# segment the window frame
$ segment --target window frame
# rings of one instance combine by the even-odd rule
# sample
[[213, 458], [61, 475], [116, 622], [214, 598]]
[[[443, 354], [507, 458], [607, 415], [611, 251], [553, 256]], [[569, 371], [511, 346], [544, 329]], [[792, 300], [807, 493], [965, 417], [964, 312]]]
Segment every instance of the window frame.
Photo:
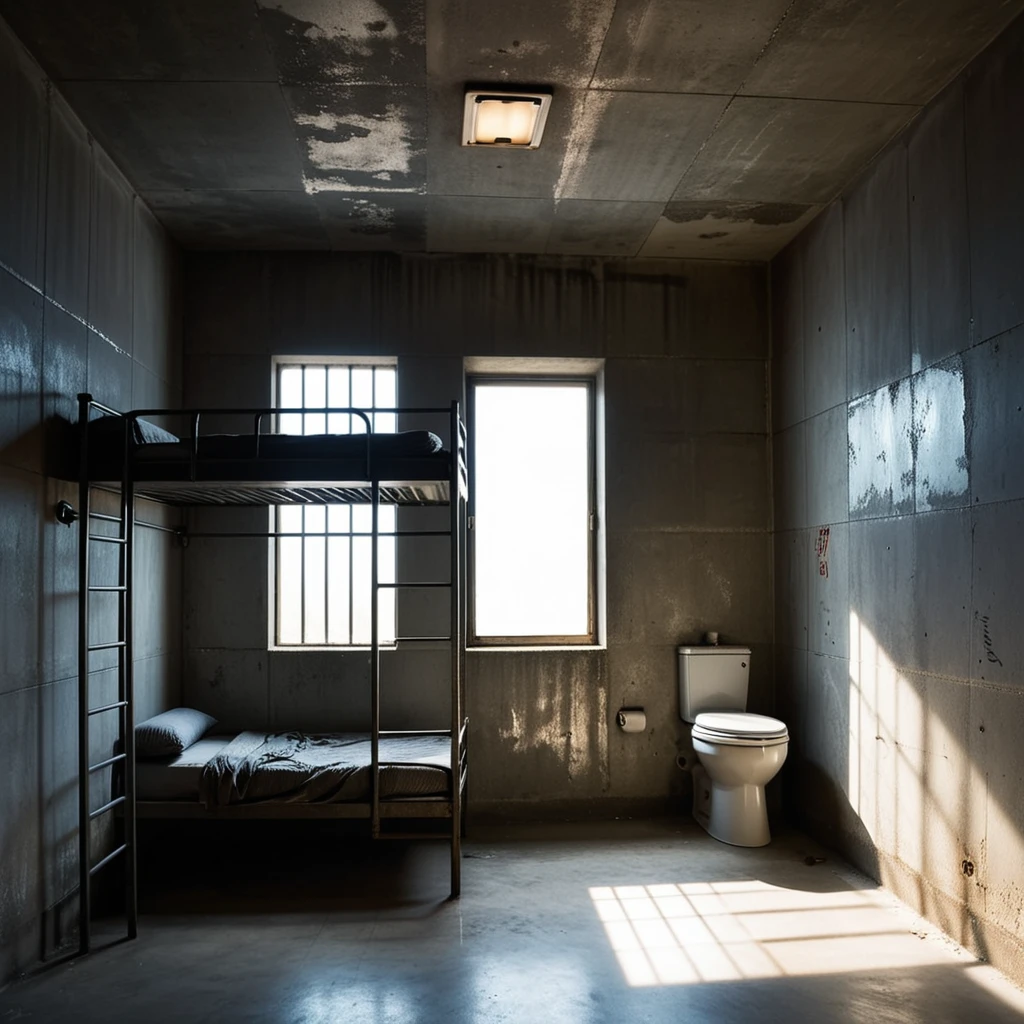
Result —
[[[597, 580], [598, 573], [597, 414], [598, 379], [596, 374], [526, 372], [520, 373], [471, 373], [466, 378], [469, 473], [469, 494], [467, 512], [470, 524], [467, 557], [468, 620], [467, 627], [467, 647], [480, 649], [501, 648], [597, 647], [599, 634]], [[475, 528], [477, 447], [475, 426], [477, 386], [501, 385], [522, 386], [564, 386], [568, 384], [585, 387], [587, 395], [587, 451], [588, 525], [589, 531], [587, 581], [588, 607], [588, 633], [576, 635], [481, 636], [476, 629], [476, 532]]]
[[[354, 539], [358, 537], [372, 537], [372, 533], [355, 529], [355, 508], [369, 503], [359, 502], [325, 502], [325, 529], [323, 533], [315, 532], [305, 533], [305, 503], [282, 506], [270, 505], [270, 526], [272, 533], [270, 560], [273, 572], [271, 581], [272, 593], [268, 594], [270, 649], [285, 651], [353, 651], [370, 649], [371, 642], [354, 642], [356, 594], [353, 570]], [[280, 511], [281, 507], [296, 507], [302, 510], [303, 526], [301, 589], [303, 608], [301, 632], [305, 636], [305, 537], [324, 538], [325, 621], [323, 641], [283, 642], [281, 638], [281, 540]], [[293, 368], [318, 368], [343, 367], [349, 371], [349, 406], [355, 408], [351, 402], [351, 371], [358, 369], [392, 369], [395, 374], [395, 408], [398, 408], [398, 357], [374, 356], [276, 356], [272, 357], [272, 407], [279, 408], [282, 370]], [[329, 603], [327, 593], [330, 559], [329, 539], [333, 536], [349, 538], [348, 584], [349, 598], [349, 641], [345, 643], [330, 642]], [[332, 505], [345, 506], [349, 509], [349, 531], [331, 533], [327, 509]], [[390, 537], [394, 545], [396, 574], [398, 553], [396, 508], [394, 529], [378, 531], [378, 541]], [[396, 598], [394, 606], [394, 635], [398, 634], [398, 609]], [[275, 432], [280, 432], [281, 415], [273, 416]], [[395, 647], [396, 641], [380, 643], [381, 648]], [[348, 419], [350, 432], [356, 418], [350, 415]], [[374, 375], [373, 398], [376, 402], [376, 379]], [[367, 407], [372, 425], [374, 409]], [[325, 416], [325, 432], [329, 426], [329, 417]], [[319, 410], [312, 408], [307, 411], [315, 415]], [[395, 431], [399, 427], [396, 416]]]

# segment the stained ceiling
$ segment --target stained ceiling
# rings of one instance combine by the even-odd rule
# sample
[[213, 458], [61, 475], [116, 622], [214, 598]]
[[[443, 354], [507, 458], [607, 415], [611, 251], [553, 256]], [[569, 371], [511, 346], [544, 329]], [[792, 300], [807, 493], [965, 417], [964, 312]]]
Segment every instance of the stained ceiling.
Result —
[[[954, 74], [1024, 9], [1021, 0], [326, 0], [0, 0], [0, 11], [171, 233], [186, 247], [501, 252], [767, 259], [787, 243]], [[536, 152], [470, 149], [459, 145], [464, 90], [470, 84], [549, 86], [554, 96], [542, 146]]]

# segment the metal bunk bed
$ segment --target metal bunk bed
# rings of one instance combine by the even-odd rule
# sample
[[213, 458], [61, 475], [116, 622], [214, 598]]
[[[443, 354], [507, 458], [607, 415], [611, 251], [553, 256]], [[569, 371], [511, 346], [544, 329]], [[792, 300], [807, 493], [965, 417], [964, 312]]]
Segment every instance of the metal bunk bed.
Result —
[[[315, 411], [359, 417], [365, 425], [365, 450], [339, 458], [319, 452], [296, 459], [273, 449], [273, 439], [289, 437], [265, 432], [265, 425], [281, 415], [309, 413], [309, 409], [149, 409], [121, 412], [98, 403], [88, 394], [78, 395], [80, 447], [79, 510], [58, 508], [58, 517], [69, 526], [76, 517], [79, 524], [79, 773], [80, 951], [88, 953], [91, 942], [90, 878], [120, 857], [124, 862], [127, 937], [137, 935], [136, 817], [367, 818], [373, 839], [447, 838], [450, 842], [451, 898], [459, 897], [461, 882], [461, 852], [468, 767], [467, 720], [464, 715], [466, 614], [465, 580], [468, 485], [465, 427], [457, 400], [447, 408], [372, 409], [370, 413], [449, 416], [450, 448], [431, 461], [401, 460], [374, 453], [374, 440], [397, 435], [374, 434], [369, 412], [354, 408], [327, 408]], [[207, 809], [198, 804], [137, 800], [135, 778], [133, 636], [133, 563], [136, 527], [156, 525], [135, 520], [136, 497], [176, 506], [369, 503], [371, 507], [370, 800], [344, 803], [254, 803]], [[381, 729], [379, 594], [384, 587], [399, 589], [427, 587], [450, 590], [450, 636], [402, 639], [448, 640], [451, 651], [451, 716], [449, 729], [414, 732]], [[449, 537], [451, 573], [449, 581], [381, 583], [378, 578], [379, 509], [382, 500], [401, 506], [449, 506], [449, 530], [396, 530], [398, 537]], [[381, 797], [381, 770], [398, 764], [380, 760], [380, 740], [414, 736], [450, 737], [449, 793], [443, 798], [407, 799]], [[253, 433], [236, 436], [245, 449], [204, 455], [201, 417], [251, 416]], [[168, 457], [149, 458], [148, 447], [166, 457], [168, 446], [140, 444], [138, 424], [143, 417], [187, 418], [192, 433]], [[118, 700], [90, 707], [90, 654], [110, 650], [117, 651]], [[118, 637], [90, 644], [90, 594], [106, 592], [118, 595]], [[90, 721], [105, 713], [118, 715], [119, 737], [114, 754], [90, 764]], [[111, 811], [121, 816], [124, 831], [113, 849], [93, 864], [90, 823]], [[116, 544], [119, 554], [118, 583], [94, 586], [90, 577], [90, 550], [93, 544]], [[89, 784], [93, 774], [109, 767], [119, 778], [109, 800], [92, 809]], [[400, 819], [450, 819], [449, 833], [388, 830], [383, 822]], [[92, 511], [94, 487], [120, 493], [119, 516]], [[94, 413], [116, 426], [115, 459], [109, 442], [98, 459]], [[288, 535], [274, 529], [263, 533], [202, 533], [195, 536], [275, 538]], [[91, 530], [96, 521], [117, 525], [116, 536]], [[186, 531], [156, 526], [186, 538]]]

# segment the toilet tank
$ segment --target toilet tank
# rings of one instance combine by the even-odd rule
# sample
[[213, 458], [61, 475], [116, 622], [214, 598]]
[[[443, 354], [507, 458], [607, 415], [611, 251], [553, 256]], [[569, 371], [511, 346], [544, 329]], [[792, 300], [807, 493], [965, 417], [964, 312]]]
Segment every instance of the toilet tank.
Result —
[[679, 646], [677, 650], [680, 718], [690, 723], [694, 722], [698, 714], [708, 711], [746, 711], [750, 658], [750, 648], [734, 646]]

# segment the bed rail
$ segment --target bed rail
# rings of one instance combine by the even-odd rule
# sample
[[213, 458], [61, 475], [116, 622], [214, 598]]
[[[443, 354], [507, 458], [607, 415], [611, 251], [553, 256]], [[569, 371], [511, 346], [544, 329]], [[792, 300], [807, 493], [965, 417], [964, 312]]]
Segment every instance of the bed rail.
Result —
[[[181, 505], [267, 505], [297, 503], [368, 503], [372, 500], [369, 485], [373, 479], [381, 480], [383, 501], [406, 505], [450, 503], [449, 477], [457, 481], [457, 489], [467, 491], [466, 429], [460, 418], [450, 431], [450, 459], [460, 470], [452, 475], [423, 456], [402, 457], [374, 455], [373, 438], [382, 436], [373, 426], [375, 414], [449, 416], [450, 407], [425, 406], [364, 409], [353, 406], [325, 406], [311, 411], [317, 415], [355, 417], [362, 429], [346, 436], [365, 439], [361, 453], [287, 455], [266, 453], [262, 441], [279, 433], [264, 429], [284, 416], [310, 415], [311, 409], [264, 407], [145, 408], [123, 413], [92, 402], [92, 410], [123, 419], [136, 462], [136, 493], [152, 500]], [[166, 447], [151, 459], [146, 457], [146, 444], [134, 440], [138, 435], [136, 425], [140, 420], [160, 417], [184, 422], [190, 435], [179, 457], [171, 459]], [[203, 451], [204, 429], [212, 418], [229, 416], [247, 421], [244, 431], [231, 435], [243, 441], [239, 449], [230, 453]], [[121, 473], [102, 458], [96, 472], [101, 472]], [[288, 478], [276, 479], [279, 472]]]

